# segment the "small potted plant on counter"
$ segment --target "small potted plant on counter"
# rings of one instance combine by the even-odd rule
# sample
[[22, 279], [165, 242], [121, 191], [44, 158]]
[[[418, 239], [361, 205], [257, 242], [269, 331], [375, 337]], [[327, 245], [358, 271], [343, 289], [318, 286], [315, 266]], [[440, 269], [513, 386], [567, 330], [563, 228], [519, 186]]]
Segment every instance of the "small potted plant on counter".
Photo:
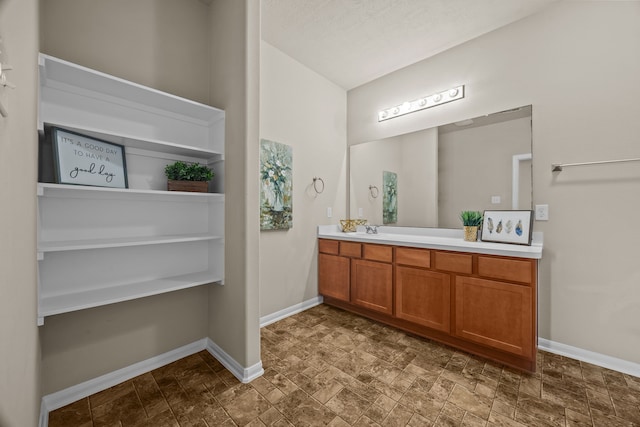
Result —
[[168, 179], [167, 187], [169, 191], [208, 192], [208, 182], [213, 178], [214, 174], [212, 170], [206, 166], [197, 163], [189, 164], [181, 161], [178, 161], [165, 167], [165, 173]]
[[477, 241], [477, 235], [479, 226], [482, 224], [483, 216], [481, 212], [477, 211], [463, 211], [460, 213], [460, 217], [463, 223], [464, 235], [464, 241]]

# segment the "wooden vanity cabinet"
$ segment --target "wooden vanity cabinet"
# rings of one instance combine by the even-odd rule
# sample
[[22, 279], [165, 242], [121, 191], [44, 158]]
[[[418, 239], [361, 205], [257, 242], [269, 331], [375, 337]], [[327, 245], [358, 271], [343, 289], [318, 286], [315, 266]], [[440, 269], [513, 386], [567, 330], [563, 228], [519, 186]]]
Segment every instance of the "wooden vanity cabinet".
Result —
[[318, 245], [319, 249], [318, 262], [318, 285], [319, 293], [324, 296], [351, 303], [370, 310], [391, 315], [393, 311], [393, 247], [384, 245], [363, 244], [354, 242], [320, 239]]
[[395, 313], [396, 317], [418, 324], [444, 332], [450, 332], [450, 320], [451, 282], [449, 274], [427, 270], [431, 265], [431, 256], [434, 251], [412, 248], [396, 247], [396, 263], [395, 278], [396, 286]]
[[535, 261], [523, 259], [478, 255], [477, 259], [478, 277], [470, 277], [460, 276], [456, 278], [455, 291], [455, 309], [456, 315], [455, 334], [462, 338], [521, 356], [528, 357], [535, 352], [536, 342], [536, 301], [535, 296], [536, 274]]
[[318, 289], [320, 294], [340, 300], [350, 302], [350, 260], [348, 257], [340, 256], [340, 246], [341, 242], [333, 240], [319, 240], [318, 271]]
[[471, 277], [458, 276], [456, 280], [455, 299], [455, 310], [456, 316], [455, 335], [474, 342], [521, 356], [527, 357], [531, 355], [534, 343], [532, 319], [532, 288], [527, 286]]
[[384, 313], [389, 315], [393, 315], [393, 268], [392, 264], [393, 254], [393, 248], [388, 246], [365, 244], [363, 247], [363, 259], [351, 259], [351, 303], [376, 311]]
[[395, 309], [396, 317], [431, 328], [445, 332], [450, 332], [450, 293], [450, 275], [417, 268], [402, 266], [396, 266], [396, 298]]
[[319, 293], [325, 297], [324, 302], [448, 345], [524, 370], [534, 372], [536, 368], [537, 338], [537, 261], [532, 259], [376, 244], [319, 239]]
[[318, 257], [318, 288], [320, 294], [338, 299], [344, 301], [350, 301], [350, 263], [348, 258], [335, 255], [320, 253]]

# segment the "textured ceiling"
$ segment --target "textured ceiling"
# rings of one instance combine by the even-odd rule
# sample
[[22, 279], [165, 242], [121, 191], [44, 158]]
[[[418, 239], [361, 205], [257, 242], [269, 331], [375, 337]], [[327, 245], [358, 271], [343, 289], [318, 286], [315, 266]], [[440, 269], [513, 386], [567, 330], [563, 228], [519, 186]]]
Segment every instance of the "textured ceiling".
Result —
[[333, 82], [348, 90], [426, 58], [539, 11], [559, 0], [262, 0], [262, 39]]

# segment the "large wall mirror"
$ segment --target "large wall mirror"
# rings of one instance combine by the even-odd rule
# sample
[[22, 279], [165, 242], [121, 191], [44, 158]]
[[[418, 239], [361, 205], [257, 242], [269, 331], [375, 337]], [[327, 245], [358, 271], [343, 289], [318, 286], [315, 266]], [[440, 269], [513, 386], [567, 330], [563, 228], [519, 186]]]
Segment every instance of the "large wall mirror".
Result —
[[394, 173], [397, 214], [384, 216], [396, 222], [384, 225], [420, 227], [461, 228], [459, 213], [463, 210], [480, 210], [532, 209], [532, 139], [531, 106], [525, 106], [381, 140], [352, 145], [350, 149], [350, 218], [365, 218], [372, 224], [383, 225], [384, 172]]

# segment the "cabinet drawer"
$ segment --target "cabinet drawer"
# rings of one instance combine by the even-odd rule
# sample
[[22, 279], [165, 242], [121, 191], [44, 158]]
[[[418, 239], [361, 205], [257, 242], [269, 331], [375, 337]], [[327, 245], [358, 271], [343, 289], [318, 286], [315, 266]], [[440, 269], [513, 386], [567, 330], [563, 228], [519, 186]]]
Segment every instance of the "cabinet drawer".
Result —
[[532, 283], [534, 268], [534, 262], [527, 260], [522, 260], [499, 258], [483, 256], [478, 256], [478, 275], [485, 277], [525, 283]]
[[430, 268], [430, 251], [428, 250], [397, 247], [396, 250], [396, 263], [406, 265], [426, 268]]
[[361, 258], [362, 254], [361, 244], [359, 243], [340, 241], [339, 252], [341, 256]]
[[437, 251], [435, 254], [435, 269], [442, 270], [458, 273], [471, 274], [473, 268], [472, 255], [468, 254], [464, 254], [450, 253]]
[[319, 251], [320, 253], [324, 253], [338, 255], [339, 253], [339, 242], [335, 240], [322, 240], [322, 239], [318, 241], [318, 245]]
[[374, 245], [368, 244], [364, 244], [363, 249], [363, 258], [365, 259], [391, 263], [393, 259], [393, 250], [392, 246]]

